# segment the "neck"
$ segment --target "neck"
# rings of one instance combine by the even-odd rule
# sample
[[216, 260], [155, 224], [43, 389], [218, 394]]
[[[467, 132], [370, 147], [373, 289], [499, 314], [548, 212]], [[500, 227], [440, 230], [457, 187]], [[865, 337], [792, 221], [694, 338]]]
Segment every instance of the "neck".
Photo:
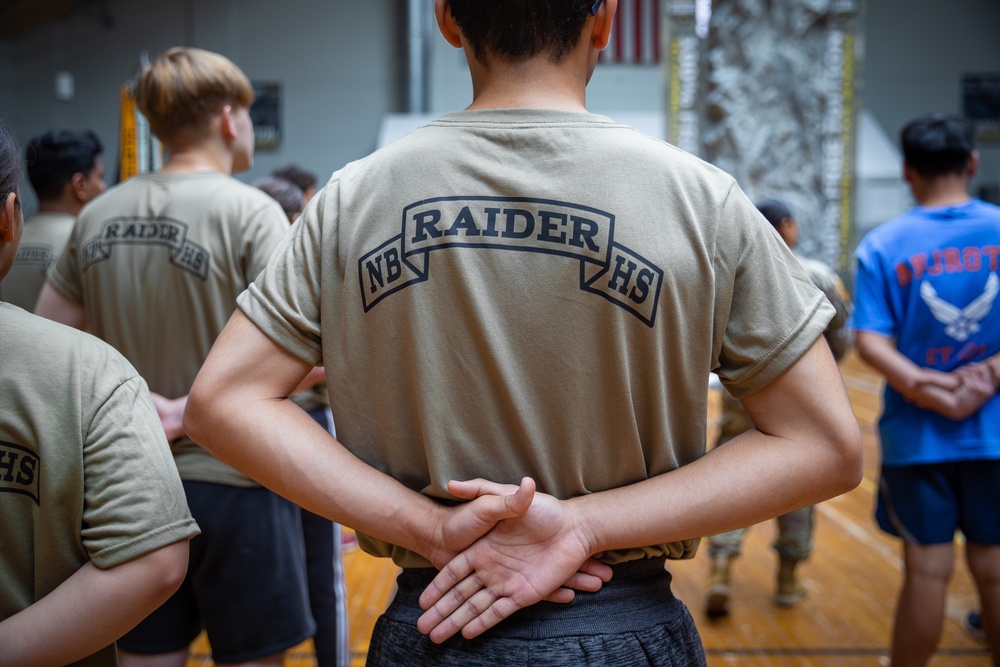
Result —
[[926, 207], [936, 207], [961, 204], [969, 200], [970, 196], [968, 192], [968, 178], [958, 175], [946, 175], [930, 179], [920, 179], [920, 183], [910, 183], [915, 198], [920, 205]]
[[175, 145], [167, 148], [168, 158], [160, 173], [188, 173], [217, 172], [231, 175], [233, 171], [233, 157], [230, 151], [226, 150], [222, 147], [211, 143], [184, 145]]
[[38, 213], [54, 213], [67, 214], [76, 217], [82, 208], [82, 204], [76, 199], [69, 199], [65, 198], [50, 200], [40, 200], [38, 204]]
[[473, 101], [469, 109], [525, 108], [534, 109], [552, 109], [586, 113], [585, 90], [592, 69], [587, 68], [586, 54], [582, 49], [578, 49], [554, 63], [546, 54], [539, 54], [526, 60], [511, 62], [493, 58], [486, 68], [468, 53], [473, 85]]

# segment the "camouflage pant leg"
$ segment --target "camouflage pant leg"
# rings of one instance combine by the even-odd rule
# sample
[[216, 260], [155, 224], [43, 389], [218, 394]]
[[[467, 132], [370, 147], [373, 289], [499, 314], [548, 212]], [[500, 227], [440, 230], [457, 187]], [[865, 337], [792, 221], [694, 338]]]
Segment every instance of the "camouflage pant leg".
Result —
[[739, 556], [741, 552], [741, 544], [747, 532], [748, 528], [742, 528], [712, 536], [708, 538], [709, 550], [710, 556], [715, 557], [719, 556], [734, 557]]
[[773, 546], [782, 559], [796, 561], [807, 560], [812, 550], [813, 516], [814, 506], [809, 506], [778, 517], [779, 535]]

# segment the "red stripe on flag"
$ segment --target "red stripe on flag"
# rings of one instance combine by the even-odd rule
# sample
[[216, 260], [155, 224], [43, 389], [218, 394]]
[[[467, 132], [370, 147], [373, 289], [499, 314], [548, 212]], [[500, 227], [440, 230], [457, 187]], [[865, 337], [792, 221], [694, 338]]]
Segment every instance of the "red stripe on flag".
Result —
[[662, 17], [660, 10], [660, 0], [650, 0], [652, 4], [652, 37], [653, 41], [652, 50], [654, 63], [660, 63], [660, 32]]
[[613, 34], [613, 47], [614, 53], [613, 57], [615, 62], [621, 62], [623, 59], [623, 36], [624, 32], [622, 28], [622, 24], [620, 12], [614, 17]]
[[644, 58], [643, 49], [645, 40], [643, 33], [644, 17], [642, 12], [643, 8], [643, 0], [633, 0], [632, 4], [633, 30], [633, 63], [644, 63]]

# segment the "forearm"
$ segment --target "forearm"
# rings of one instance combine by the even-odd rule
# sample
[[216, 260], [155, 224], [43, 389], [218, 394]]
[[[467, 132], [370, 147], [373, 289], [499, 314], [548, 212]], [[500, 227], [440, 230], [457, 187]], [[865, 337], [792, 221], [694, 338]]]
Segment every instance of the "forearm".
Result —
[[294, 394], [311, 388], [321, 383], [325, 383], [326, 377], [325, 368], [321, 367], [313, 367], [296, 387], [292, 393]]
[[592, 530], [596, 551], [657, 544], [705, 536], [748, 525], [850, 491], [861, 481], [862, 465], [860, 432], [841, 378], [827, 347], [820, 339], [795, 366], [763, 390], [740, 401], [757, 428], [730, 441], [696, 461], [671, 472], [631, 486], [573, 499], [588, 531]]
[[665, 543], [717, 534], [763, 521], [804, 506], [815, 504], [850, 490], [858, 484], [857, 457], [843, 455], [832, 449], [806, 442], [794, 442], [752, 430], [714, 449], [697, 461], [674, 471], [624, 488], [579, 497], [568, 502], [577, 506], [574, 513], [585, 520], [585, 531], [592, 535], [595, 552]]
[[81, 330], [86, 330], [88, 325], [86, 312], [83, 306], [69, 299], [55, 289], [50, 282], [46, 282], [39, 296], [35, 309], [35, 314], [50, 320]]
[[883, 335], [865, 331], [859, 331], [856, 335], [856, 347], [862, 359], [885, 377], [888, 384], [906, 397], [916, 385], [920, 382], [923, 369], [899, 352], [891, 339]]
[[[506, 500], [479, 502], [469, 513], [450, 509], [411, 489], [357, 458], [287, 398], [313, 366], [293, 357], [268, 338], [238, 309], [216, 342], [189, 395], [184, 422], [186, 434], [218, 458], [304, 508], [365, 533], [420, 554], [439, 566], [490, 528], [506, 510]], [[456, 514], [469, 517], [468, 523], [451, 524], [447, 521]], [[448, 544], [441, 533], [453, 530], [454, 543]], [[488, 505], [496, 514], [478, 511]]]
[[263, 485], [310, 511], [430, 558], [428, 539], [441, 505], [415, 492], [358, 459], [289, 399], [258, 399], [251, 402], [233, 401], [219, 395], [203, 402], [194, 392], [190, 398], [186, 420], [189, 436], [219, 459], [235, 467]]
[[88, 562], [54, 590], [36, 603], [0, 623], [0, 644], [3, 648], [3, 664], [18, 667], [68, 664], [84, 658], [110, 645], [162, 604], [180, 586], [186, 572], [188, 557], [188, 541], [184, 540], [167, 546], [116, 567], [102, 570]]

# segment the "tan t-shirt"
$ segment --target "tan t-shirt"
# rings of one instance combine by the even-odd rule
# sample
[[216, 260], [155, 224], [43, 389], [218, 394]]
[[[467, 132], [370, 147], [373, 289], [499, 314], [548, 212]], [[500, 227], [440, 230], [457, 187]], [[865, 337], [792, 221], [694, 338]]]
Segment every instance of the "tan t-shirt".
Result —
[[0, 301], [5, 301], [33, 313], [39, 295], [45, 282], [47, 274], [61, 254], [72, 231], [75, 218], [69, 214], [59, 213], [40, 213], [25, 223], [23, 232], [14, 263], [9, 272], [0, 285]]
[[[236, 298], [257, 275], [289, 227], [285, 213], [269, 195], [219, 172], [192, 174], [145, 174], [134, 177], [100, 196], [82, 210], [65, 251], [50, 275], [51, 284], [68, 298], [85, 306], [90, 331], [116, 348], [135, 366], [152, 391], [173, 399], [187, 394], [211, 347], [236, 307]], [[172, 444], [182, 479], [254, 487], [248, 477], [217, 460], [187, 438]]]
[[[0, 303], [0, 490], [0, 621], [42, 599], [88, 561], [103, 569], [113, 567], [198, 533], [157, 414], [151, 403], [146, 385], [129, 363], [111, 347], [89, 335], [30, 314], [11, 305]], [[77, 665], [117, 665], [113, 645]]]
[[[599, 116], [553, 111], [501, 110], [454, 112], [338, 172], [312, 202], [256, 282], [240, 298], [239, 305], [268, 336], [300, 359], [325, 365], [338, 438], [360, 458], [420, 493], [447, 500], [446, 481], [479, 477], [514, 484], [527, 474], [545, 491], [562, 499], [628, 485], [691, 463], [705, 452], [708, 376], [713, 369], [739, 397], [758, 391], [788, 369], [820, 335], [833, 312], [771, 227], [726, 174], [677, 149]], [[610, 563], [658, 554], [679, 558], [693, 556], [697, 539], [604, 555]], [[427, 566], [420, 556], [362, 535], [361, 546], [405, 566]]]

